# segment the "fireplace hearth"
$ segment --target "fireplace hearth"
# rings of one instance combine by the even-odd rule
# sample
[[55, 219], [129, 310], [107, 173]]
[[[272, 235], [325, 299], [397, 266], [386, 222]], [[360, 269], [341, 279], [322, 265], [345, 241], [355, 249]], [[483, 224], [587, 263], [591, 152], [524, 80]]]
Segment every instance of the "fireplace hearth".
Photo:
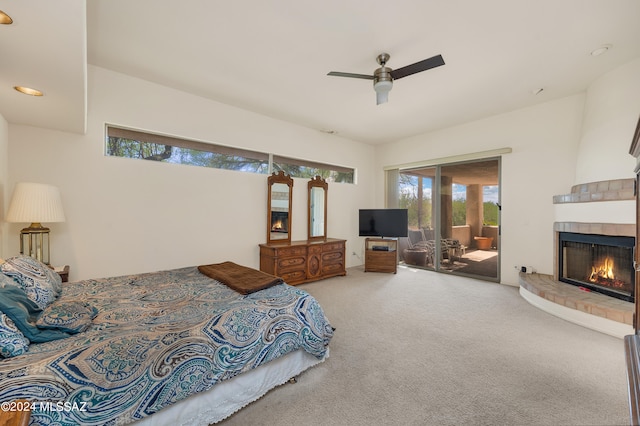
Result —
[[635, 243], [635, 237], [600, 235], [565, 232], [559, 232], [558, 252], [558, 277], [560, 281], [577, 286], [586, 291], [595, 291], [616, 298], [630, 302], [634, 302], [635, 275], [633, 265], [633, 251]]

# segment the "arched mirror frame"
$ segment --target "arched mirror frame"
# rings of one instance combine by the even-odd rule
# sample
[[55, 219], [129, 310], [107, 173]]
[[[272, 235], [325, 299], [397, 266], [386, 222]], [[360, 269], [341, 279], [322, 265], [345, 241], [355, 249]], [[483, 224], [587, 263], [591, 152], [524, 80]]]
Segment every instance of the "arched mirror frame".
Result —
[[[328, 184], [321, 176], [317, 176], [308, 182], [308, 240], [327, 240], [327, 202]], [[314, 235], [313, 230], [314, 228], [313, 223], [317, 218], [317, 214], [322, 214], [323, 228], [322, 235]], [[314, 194], [314, 189], [318, 190], [322, 189], [324, 194], [323, 201], [323, 206], [319, 208], [314, 202], [315, 197]]]
[[[292, 198], [293, 180], [289, 175], [285, 175], [284, 171], [279, 171], [278, 173], [274, 172], [272, 174], [268, 179], [268, 194], [267, 217], [267, 243], [291, 243], [292, 206]], [[274, 185], [278, 184], [286, 185], [288, 188], [288, 204], [287, 227], [286, 237], [282, 237], [283, 233], [279, 233], [277, 234], [279, 238], [274, 238], [274, 234], [272, 231], [272, 202], [274, 190]]]

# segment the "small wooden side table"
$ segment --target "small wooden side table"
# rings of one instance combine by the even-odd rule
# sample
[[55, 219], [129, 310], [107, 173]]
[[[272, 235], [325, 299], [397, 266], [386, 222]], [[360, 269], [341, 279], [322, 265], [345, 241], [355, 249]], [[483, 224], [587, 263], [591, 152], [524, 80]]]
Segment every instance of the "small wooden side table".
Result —
[[69, 273], [69, 269], [70, 269], [69, 265], [66, 265], [62, 267], [56, 267], [54, 268], [55, 272], [59, 274], [62, 280], [62, 282], [68, 282]]

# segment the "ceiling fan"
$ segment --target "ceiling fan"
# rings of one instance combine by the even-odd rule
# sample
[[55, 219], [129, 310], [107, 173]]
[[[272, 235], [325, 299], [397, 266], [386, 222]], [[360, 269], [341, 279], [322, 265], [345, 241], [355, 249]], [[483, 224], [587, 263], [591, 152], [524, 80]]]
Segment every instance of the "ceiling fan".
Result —
[[382, 53], [376, 58], [380, 68], [376, 69], [372, 75], [338, 72], [332, 71], [326, 75], [333, 76], [366, 79], [373, 80], [376, 93], [376, 101], [377, 105], [388, 102], [388, 94], [393, 85], [393, 81], [410, 75], [444, 65], [445, 63], [441, 55], [437, 55], [432, 57], [401, 68], [394, 70], [385, 66], [390, 58], [390, 54]]

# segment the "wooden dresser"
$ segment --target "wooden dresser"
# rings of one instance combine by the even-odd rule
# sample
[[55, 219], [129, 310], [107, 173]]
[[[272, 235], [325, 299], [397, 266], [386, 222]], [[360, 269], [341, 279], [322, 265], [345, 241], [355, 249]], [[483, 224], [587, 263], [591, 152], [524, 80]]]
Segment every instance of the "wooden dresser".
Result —
[[260, 270], [282, 278], [287, 284], [295, 285], [336, 276], [346, 275], [345, 262], [345, 240], [329, 238], [321, 241], [297, 241], [277, 243], [260, 244]]

